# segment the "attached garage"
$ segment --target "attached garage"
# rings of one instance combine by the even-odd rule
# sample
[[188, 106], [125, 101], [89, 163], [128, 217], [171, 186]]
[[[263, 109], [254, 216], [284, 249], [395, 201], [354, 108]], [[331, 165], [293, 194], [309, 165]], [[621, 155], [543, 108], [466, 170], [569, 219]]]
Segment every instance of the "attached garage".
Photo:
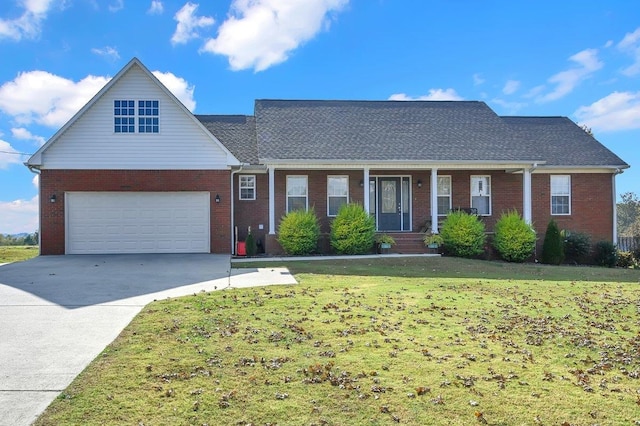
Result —
[[66, 254], [163, 253], [210, 253], [210, 192], [66, 192], [65, 199]]

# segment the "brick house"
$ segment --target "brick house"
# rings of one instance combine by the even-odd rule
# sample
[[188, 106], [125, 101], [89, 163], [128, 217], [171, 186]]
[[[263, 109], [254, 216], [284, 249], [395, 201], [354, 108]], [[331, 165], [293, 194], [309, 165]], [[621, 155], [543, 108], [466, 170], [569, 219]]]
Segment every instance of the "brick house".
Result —
[[[42, 254], [207, 252], [234, 253], [234, 230], [237, 226], [242, 241], [249, 226], [267, 254], [280, 253], [277, 237], [278, 220], [289, 210], [314, 207], [325, 234], [340, 205], [347, 202], [359, 202], [375, 217], [377, 230], [394, 235], [399, 242], [395, 250], [406, 252], [422, 251], [421, 230], [438, 231], [439, 222], [452, 208], [474, 208], [490, 232], [503, 211], [515, 209], [543, 235], [548, 221], [553, 217], [561, 228], [588, 233], [595, 240], [615, 241], [615, 176], [628, 165], [566, 117], [500, 117], [484, 103], [475, 101], [356, 101], [256, 100], [254, 116], [194, 115], [161, 84], [138, 59], [134, 58], [25, 164], [40, 175], [40, 228]], [[325, 238], [320, 248], [330, 250]]]

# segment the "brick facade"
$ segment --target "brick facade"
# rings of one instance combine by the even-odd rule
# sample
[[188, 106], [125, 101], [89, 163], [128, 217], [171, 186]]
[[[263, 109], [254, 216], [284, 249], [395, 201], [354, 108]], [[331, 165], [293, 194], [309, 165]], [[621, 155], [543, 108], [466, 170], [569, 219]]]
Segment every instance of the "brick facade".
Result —
[[[188, 191], [205, 191], [211, 194], [210, 202], [211, 214], [210, 223], [211, 253], [229, 253], [231, 245], [231, 224], [230, 171], [226, 170], [45, 170], [41, 171], [40, 179], [41, 207], [40, 211], [41, 231], [41, 255], [57, 255], [65, 253], [65, 192], [85, 191], [92, 192], [100, 191], [109, 192], [165, 192]], [[57, 195], [55, 204], [49, 201], [52, 194]], [[220, 194], [221, 202], [216, 205], [214, 197]]]
[[[603, 240], [612, 241], [613, 216], [611, 175], [605, 173], [571, 174], [571, 215], [553, 215], [560, 228], [587, 233], [596, 241]], [[509, 173], [499, 170], [440, 170], [438, 175], [450, 175], [452, 180], [452, 207], [471, 207], [470, 180], [472, 175], [491, 175], [491, 216], [482, 216], [487, 232], [492, 232], [503, 211], [515, 210], [522, 214], [523, 204], [523, 175], [519, 173]], [[337, 170], [275, 170], [275, 206], [276, 232], [280, 219], [286, 214], [286, 175], [303, 175], [308, 177], [309, 195], [309, 206], [315, 208], [324, 235], [319, 247], [322, 252], [329, 252], [327, 236], [330, 230], [330, 219], [327, 215], [327, 175], [349, 175], [349, 201], [362, 203], [367, 185], [359, 187], [364, 175], [360, 170], [345, 171]], [[257, 199], [253, 201], [236, 201], [235, 223], [241, 229], [240, 240], [244, 240], [247, 226], [251, 226], [255, 236], [264, 243], [267, 253], [274, 254], [283, 253], [275, 237], [268, 235], [268, 174], [257, 175]], [[417, 233], [431, 220], [430, 203], [430, 171], [382, 171], [370, 170], [370, 176], [411, 176], [412, 216], [412, 230]], [[541, 246], [548, 222], [551, 218], [550, 183], [550, 174], [532, 174], [532, 220], [539, 237], [538, 250]], [[264, 230], [257, 230], [261, 222]], [[417, 184], [418, 180], [423, 184], [420, 188]], [[237, 179], [234, 183], [237, 189]]]

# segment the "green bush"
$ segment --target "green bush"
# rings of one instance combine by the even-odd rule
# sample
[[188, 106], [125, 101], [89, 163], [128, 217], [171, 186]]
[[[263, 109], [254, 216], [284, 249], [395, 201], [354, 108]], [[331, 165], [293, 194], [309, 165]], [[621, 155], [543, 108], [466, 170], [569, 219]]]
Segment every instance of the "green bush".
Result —
[[278, 231], [278, 241], [286, 253], [290, 255], [306, 255], [314, 253], [317, 249], [320, 232], [318, 220], [313, 209], [309, 209], [308, 211], [300, 210], [293, 211], [284, 216], [280, 223]]
[[591, 252], [591, 237], [587, 234], [577, 232], [563, 231], [564, 235], [564, 247], [565, 261], [570, 263], [581, 264], [587, 263]]
[[375, 224], [375, 219], [366, 212], [361, 205], [352, 203], [342, 205], [337, 215], [331, 224], [331, 229], [330, 238], [331, 246], [338, 254], [362, 254], [370, 252], [374, 244]]
[[555, 221], [552, 219], [549, 223], [546, 230], [542, 251], [541, 262], [547, 264], [553, 264], [558, 265], [564, 261], [564, 246], [562, 237]]
[[617, 263], [617, 250], [611, 242], [607, 241], [599, 241], [595, 247], [594, 261], [596, 265], [608, 267], [615, 267]]
[[534, 229], [522, 219], [518, 212], [514, 210], [503, 214], [496, 224], [495, 229], [495, 234], [493, 240], [493, 246], [501, 257], [505, 260], [511, 262], [522, 262], [531, 256], [534, 251], [536, 243], [536, 234]]
[[245, 245], [246, 255], [249, 256], [255, 256], [257, 252], [257, 245], [254, 236], [249, 232], [245, 240]]
[[479, 220], [475, 215], [470, 215], [461, 211], [455, 211], [448, 215], [443, 224], [440, 234], [442, 238], [445, 252], [448, 254], [459, 257], [473, 257], [483, 253], [486, 239], [484, 223]]
[[640, 268], [640, 247], [636, 247], [632, 252], [632, 255], [634, 260], [637, 266], [638, 265]]
[[628, 268], [635, 267], [635, 260], [632, 252], [624, 251], [618, 251], [617, 254], [617, 261], [616, 266], [624, 268]]

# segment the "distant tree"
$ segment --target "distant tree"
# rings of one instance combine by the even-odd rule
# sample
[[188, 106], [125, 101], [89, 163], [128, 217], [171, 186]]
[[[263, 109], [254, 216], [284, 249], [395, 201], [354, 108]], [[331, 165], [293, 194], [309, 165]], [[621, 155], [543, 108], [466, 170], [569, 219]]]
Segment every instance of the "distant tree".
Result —
[[636, 194], [632, 192], [627, 192], [621, 195], [622, 202], [617, 203], [617, 212], [618, 232], [620, 236], [640, 236], [640, 200]]

